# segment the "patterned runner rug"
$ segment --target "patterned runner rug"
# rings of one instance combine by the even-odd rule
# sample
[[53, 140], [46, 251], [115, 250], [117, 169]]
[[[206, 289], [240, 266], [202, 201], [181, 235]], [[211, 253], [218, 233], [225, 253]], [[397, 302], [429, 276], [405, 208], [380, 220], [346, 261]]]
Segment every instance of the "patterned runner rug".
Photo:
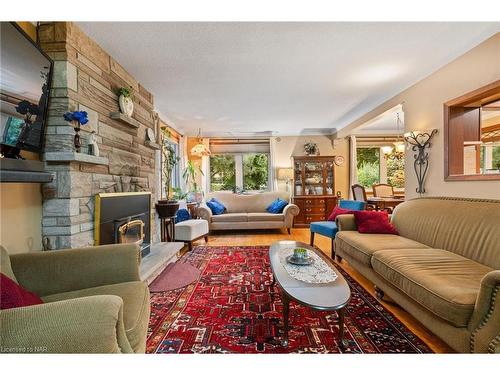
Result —
[[272, 275], [269, 263], [268, 246], [242, 247], [205, 247], [201, 246], [186, 254], [183, 260], [202, 271], [199, 280], [185, 287], [165, 292], [151, 293], [151, 317], [148, 332], [147, 353], [386, 353], [432, 353], [431, 349], [408, 329], [391, 313], [346, 273], [339, 268], [350, 286], [352, 297], [347, 307], [345, 321], [345, 337], [348, 343], [343, 351], [338, 346], [338, 317], [336, 312], [319, 312], [291, 301], [289, 346], [285, 348], [281, 346], [280, 336], [282, 331], [282, 307], [279, 286], [271, 287]]

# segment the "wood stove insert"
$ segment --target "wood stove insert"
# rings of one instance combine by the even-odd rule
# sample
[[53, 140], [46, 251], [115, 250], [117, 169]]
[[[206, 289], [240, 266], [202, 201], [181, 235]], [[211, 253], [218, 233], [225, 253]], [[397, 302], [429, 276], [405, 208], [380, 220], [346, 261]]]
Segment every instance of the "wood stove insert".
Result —
[[127, 193], [101, 193], [96, 195], [95, 204], [95, 228], [94, 232], [95, 240], [95, 245], [111, 244], [118, 243], [132, 243], [137, 242], [140, 246], [140, 256], [143, 257], [149, 254], [151, 242], [151, 192], [129, 192]]

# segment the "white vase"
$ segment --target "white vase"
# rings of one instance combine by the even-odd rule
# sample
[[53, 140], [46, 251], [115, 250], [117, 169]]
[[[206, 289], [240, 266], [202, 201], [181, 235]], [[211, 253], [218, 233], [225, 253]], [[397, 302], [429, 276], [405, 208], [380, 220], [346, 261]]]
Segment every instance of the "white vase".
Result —
[[119, 99], [119, 103], [120, 111], [124, 114], [130, 117], [132, 114], [134, 109], [134, 105], [132, 100], [130, 97], [126, 97], [120, 94]]

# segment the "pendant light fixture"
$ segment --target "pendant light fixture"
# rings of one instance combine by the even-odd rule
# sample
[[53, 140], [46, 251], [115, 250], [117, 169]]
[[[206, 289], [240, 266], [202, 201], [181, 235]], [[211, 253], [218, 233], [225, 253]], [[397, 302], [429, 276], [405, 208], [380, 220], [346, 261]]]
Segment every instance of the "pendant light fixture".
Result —
[[208, 147], [203, 143], [203, 139], [201, 137], [201, 128], [199, 128], [199, 130], [197, 140], [197, 144], [191, 148], [191, 155], [200, 157], [205, 156], [209, 156], [211, 153]]
[[396, 159], [400, 160], [404, 157], [405, 149], [405, 144], [401, 136], [399, 131], [401, 122], [399, 112], [397, 112], [397, 134], [396, 141], [393, 143], [394, 147], [390, 146], [384, 146], [381, 148], [384, 155], [387, 159]]

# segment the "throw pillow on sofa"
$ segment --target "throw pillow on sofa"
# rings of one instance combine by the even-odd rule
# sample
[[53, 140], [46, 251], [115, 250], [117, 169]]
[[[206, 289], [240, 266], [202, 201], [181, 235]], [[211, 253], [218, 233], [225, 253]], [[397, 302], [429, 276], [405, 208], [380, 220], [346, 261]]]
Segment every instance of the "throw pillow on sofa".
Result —
[[352, 214], [356, 211], [355, 210], [345, 209], [338, 206], [335, 206], [333, 210], [327, 220], [330, 221], [335, 221], [337, 216], [340, 215], [348, 214]]
[[0, 272], [0, 309], [6, 309], [22, 307], [34, 305], [42, 304], [43, 302], [40, 297], [33, 293], [28, 291], [19, 285], [11, 279]]
[[213, 215], [218, 215], [223, 214], [226, 208], [225, 207], [223, 204], [214, 198], [213, 198], [206, 203], [212, 212]]
[[289, 203], [279, 198], [278, 198], [272, 202], [266, 209], [266, 211], [270, 213], [277, 214], [282, 213], [284, 209], [288, 204]]
[[355, 211], [353, 212], [358, 231], [359, 233], [380, 234], [391, 234], [398, 235], [398, 233], [394, 226], [390, 223], [389, 218], [387, 212], [383, 211]]

